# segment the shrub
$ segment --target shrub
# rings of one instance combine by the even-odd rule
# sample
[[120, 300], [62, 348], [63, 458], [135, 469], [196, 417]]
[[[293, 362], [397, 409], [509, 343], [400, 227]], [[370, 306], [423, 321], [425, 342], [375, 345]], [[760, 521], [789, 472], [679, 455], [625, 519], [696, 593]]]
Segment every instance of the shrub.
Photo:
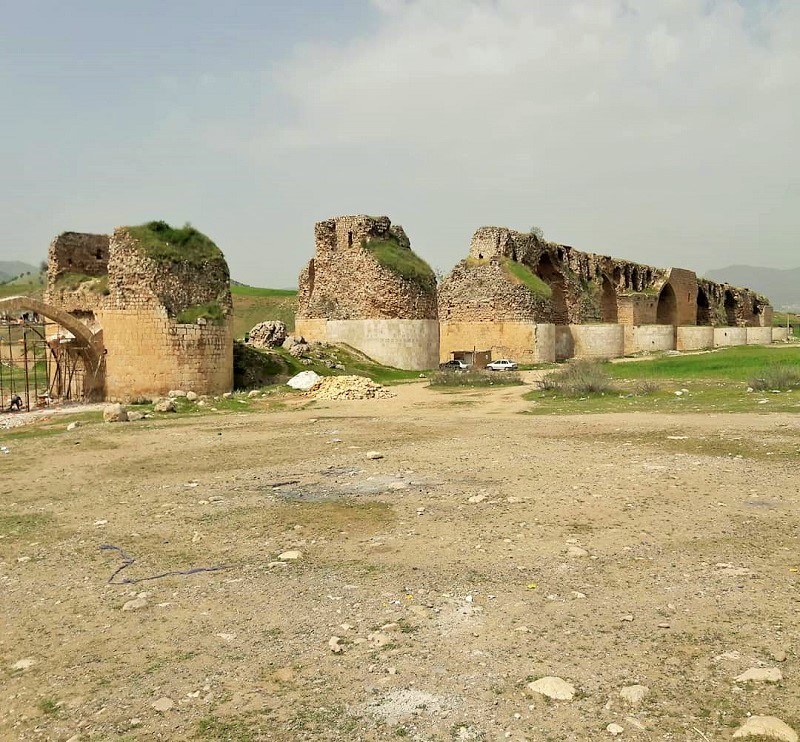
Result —
[[755, 390], [760, 391], [780, 390], [785, 391], [800, 388], [800, 366], [788, 363], [774, 363], [767, 366], [760, 371], [757, 376], [749, 381], [749, 386]]
[[455, 388], [464, 387], [510, 386], [523, 384], [518, 372], [496, 372], [484, 370], [470, 370], [465, 372], [439, 371], [432, 375], [430, 382], [430, 386]]
[[604, 394], [614, 392], [614, 387], [608, 374], [602, 364], [596, 361], [588, 361], [582, 360], [571, 363], [564, 368], [548, 375], [539, 381], [539, 388], [545, 391], [552, 391], [565, 396], [587, 396], [593, 394]]
[[641, 379], [634, 384], [633, 393], [637, 396], [647, 396], [658, 393], [660, 390], [660, 386], [655, 381], [648, 379]]

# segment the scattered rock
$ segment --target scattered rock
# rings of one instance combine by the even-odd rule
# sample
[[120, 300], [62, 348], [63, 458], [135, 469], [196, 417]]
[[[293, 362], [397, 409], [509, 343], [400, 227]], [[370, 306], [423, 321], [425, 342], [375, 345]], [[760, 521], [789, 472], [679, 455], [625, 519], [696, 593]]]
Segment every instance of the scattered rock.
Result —
[[174, 701], [167, 697], [162, 697], [153, 703], [152, 706], [155, 710], [161, 713], [169, 712], [174, 706]]
[[733, 738], [759, 737], [759, 736], [782, 741], [783, 742], [798, 742], [798, 735], [794, 730], [781, 720], [776, 717], [768, 716], [752, 716], [733, 734]]
[[740, 683], [755, 682], [777, 683], [783, 680], [782, 670], [775, 668], [751, 668], [746, 671], [735, 678], [735, 681]]
[[624, 728], [616, 723], [611, 723], [605, 728], [611, 735], [615, 737], [620, 735], [624, 733]]
[[488, 497], [484, 494], [478, 494], [468, 498], [468, 503], [475, 504], [480, 503], [486, 500]]
[[302, 555], [302, 552], [295, 550], [292, 550], [281, 553], [277, 558], [282, 561], [291, 561], [299, 559]]
[[262, 393], [260, 390], [252, 390], [248, 393], [247, 397], [251, 399], [253, 398], [260, 397]]
[[366, 453], [366, 458], [370, 460], [378, 460], [384, 458], [384, 454], [378, 451], [370, 451]]
[[233, 393], [231, 392], [226, 392], [221, 396], [225, 399], [229, 399], [233, 397]]
[[192, 391], [188, 391], [186, 394], [186, 399], [191, 402], [194, 402], [198, 400], [198, 395], [196, 392]]
[[168, 392], [168, 397], [173, 399], [178, 398], [187, 398], [187, 392], [183, 390], [172, 390]]
[[785, 650], [781, 648], [776, 648], [770, 651], [770, 655], [774, 661], [782, 663], [787, 660], [787, 654]]
[[73, 431], [80, 427], [80, 423], [79, 421], [76, 421], [69, 423], [66, 428], [67, 431]]
[[632, 685], [621, 689], [619, 694], [622, 699], [634, 706], [641, 704], [644, 699], [649, 693], [649, 687], [642, 685]]
[[332, 636], [329, 640], [328, 645], [330, 649], [334, 654], [338, 654], [342, 653], [344, 648], [342, 644], [341, 645], [342, 639], [337, 636]]
[[138, 421], [144, 419], [144, 414], [138, 411], [130, 411], [126, 414], [128, 414], [128, 421]]
[[309, 391], [323, 378], [313, 371], [303, 371], [291, 378], [286, 384], [290, 387], [302, 391]]
[[32, 666], [36, 664], [35, 660], [31, 658], [23, 658], [14, 663], [11, 667], [12, 670], [23, 671], [29, 670]]
[[148, 606], [148, 602], [146, 598], [142, 597], [136, 597], [138, 598], [127, 601], [122, 607], [122, 611], [131, 611], [138, 610], [144, 608]]
[[262, 322], [254, 326], [248, 333], [249, 339], [249, 343], [255, 347], [264, 348], [275, 348], [283, 345], [287, 339], [287, 328], [284, 322], [276, 320]]
[[173, 398], [169, 398], [158, 401], [154, 406], [154, 411], [162, 413], [173, 413], [177, 411], [177, 407]]
[[528, 684], [528, 689], [532, 692], [545, 696], [554, 700], [572, 700], [576, 691], [572, 685], [558, 677], [548, 676], [535, 681]]
[[105, 406], [103, 410], [103, 419], [105, 423], [127, 422], [129, 418], [126, 410], [123, 405], [118, 403]]
[[576, 546], [569, 546], [567, 550], [567, 556], [577, 558], [581, 558], [586, 557], [590, 554], [588, 551], [580, 547]]
[[309, 392], [317, 399], [326, 400], [355, 400], [379, 398], [389, 398], [395, 396], [393, 392], [367, 378], [359, 376], [330, 376], [322, 378]]
[[375, 648], [381, 648], [391, 643], [392, 641], [391, 637], [379, 631], [368, 634], [367, 641]]

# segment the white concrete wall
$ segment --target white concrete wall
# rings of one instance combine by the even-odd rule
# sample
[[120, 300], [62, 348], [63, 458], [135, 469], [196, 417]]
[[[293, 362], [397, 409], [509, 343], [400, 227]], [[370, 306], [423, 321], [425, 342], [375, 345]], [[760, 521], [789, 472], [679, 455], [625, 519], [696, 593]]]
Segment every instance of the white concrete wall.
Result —
[[787, 327], [772, 327], [772, 342], [783, 342], [787, 341], [789, 336]]
[[772, 327], [746, 327], [746, 341], [748, 345], [768, 345], [772, 343]]
[[716, 327], [714, 330], [714, 343], [715, 347], [723, 347], [743, 345], [747, 345], [747, 328], [741, 327]]
[[676, 349], [679, 351], [688, 351], [705, 349], [714, 347], [714, 328], [711, 326], [682, 326], [677, 328]]
[[556, 326], [553, 324], [537, 324], [535, 328], [535, 336], [534, 354], [536, 363], [552, 363], [556, 361]]
[[635, 325], [625, 326], [624, 339], [624, 354], [628, 355], [643, 352], [649, 352], [675, 350], [675, 325]]
[[404, 320], [400, 319], [382, 320], [328, 320], [326, 327], [328, 342], [350, 345], [381, 364], [408, 370], [424, 370], [437, 368], [439, 361], [439, 324], [437, 320]]
[[555, 351], [557, 360], [564, 360], [570, 358], [596, 358], [605, 359], [623, 356], [624, 344], [624, 326], [616, 324], [589, 324], [587, 325], [560, 325], [555, 327]]

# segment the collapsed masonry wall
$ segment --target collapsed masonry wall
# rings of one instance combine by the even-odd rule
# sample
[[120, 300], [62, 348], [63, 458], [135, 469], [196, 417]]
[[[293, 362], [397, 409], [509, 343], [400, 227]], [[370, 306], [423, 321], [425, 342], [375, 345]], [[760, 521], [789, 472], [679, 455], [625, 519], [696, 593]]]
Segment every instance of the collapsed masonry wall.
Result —
[[101, 337], [104, 351], [104, 396], [109, 399], [127, 399], [138, 396], [159, 395], [178, 388], [189, 389], [201, 394], [221, 393], [231, 389], [233, 382], [233, 357], [232, 304], [228, 266], [216, 246], [207, 256], [182, 258], [180, 251], [168, 251], [169, 259], [152, 252], [135, 236], [133, 228], [119, 227], [111, 236], [64, 233], [51, 244], [46, 297], [51, 303], [85, 324]]
[[315, 255], [300, 274], [295, 332], [310, 340], [346, 343], [386, 365], [415, 370], [436, 366], [439, 349], [436, 279], [430, 268], [413, 253], [408, 237], [400, 225], [392, 225], [388, 217], [372, 217], [360, 215], [338, 217], [315, 224]]

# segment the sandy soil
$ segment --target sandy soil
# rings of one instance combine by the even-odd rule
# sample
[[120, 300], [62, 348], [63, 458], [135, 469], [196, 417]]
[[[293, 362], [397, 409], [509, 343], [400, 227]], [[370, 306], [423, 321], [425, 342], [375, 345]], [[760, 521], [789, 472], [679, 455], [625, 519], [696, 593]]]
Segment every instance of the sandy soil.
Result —
[[[519, 388], [446, 394], [411, 383], [393, 399], [315, 404], [275, 413], [233, 414], [83, 427], [75, 431], [18, 438], [0, 461], [0, 738], [12, 740], [299, 739], [350, 740], [595, 740], [610, 739], [609, 723], [624, 728], [623, 740], [728, 740], [749, 714], [773, 714], [800, 730], [798, 506], [800, 419], [787, 415], [529, 416]], [[227, 568], [127, 584], [107, 583], [123, 558], [101, 545], [117, 545], [136, 559], [115, 581], [201, 567]], [[544, 676], [559, 676], [576, 688], [572, 700], [554, 701], [530, 692], [527, 684]], [[779, 668], [779, 683], [741, 683], [733, 678], [754, 667]], [[620, 689], [639, 684], [650, 690], [638, 705], [622, 699]], [[295, 561], [278, 559], [286, 551], [302, 552]]]

